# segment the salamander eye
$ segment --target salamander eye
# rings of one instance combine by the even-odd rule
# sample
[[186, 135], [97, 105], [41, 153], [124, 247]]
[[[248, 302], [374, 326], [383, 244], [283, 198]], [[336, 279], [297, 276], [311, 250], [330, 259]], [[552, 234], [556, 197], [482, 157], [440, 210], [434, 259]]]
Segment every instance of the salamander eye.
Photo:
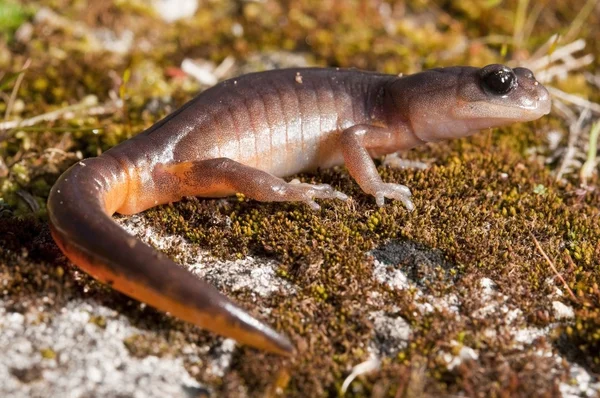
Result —
[[480, 73], [481, 79], [481, 83], [485, 91], [494, 95], [507, 95], [517, 84], [517, 79], [514, 72], [508, 67], [501, 65], [489, 65], [481, 69]]

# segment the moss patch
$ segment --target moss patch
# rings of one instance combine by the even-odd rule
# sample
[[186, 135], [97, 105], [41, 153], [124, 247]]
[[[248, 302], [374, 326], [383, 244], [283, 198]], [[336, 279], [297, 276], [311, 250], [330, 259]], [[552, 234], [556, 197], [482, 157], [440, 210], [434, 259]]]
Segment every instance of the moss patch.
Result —
[[[575, 179], [556, 183], [552, 165], [544, 165], [550, 152], [543, 133], [568, 130], [563, 121], [552, 116], [530, 124], [484, 132], [472, 138], [422, 147], [405, 155], [409, 158], [433, 163], [427, 170], [400, 170], [379, 166], [383, 179], [411, 186], [417, 210], [410, 214], [397, 202], [377, 209], [372, 198], [364, 195], [342, 167], [299, 177], [302, 181], [328, 183], [353, 197], [348, 203], [326, 201], [318, 213], [296, 204], [262, 204], [240, 197], [223, 200], [190, 199], [146, 211], [145, 220], [159, 232], [175, 234], [221, 258], [242, 258], [250, 254], [269, 257], [281, 263], [276, 273], [296, 286], [296, 294], [275, 293], [265, 298], [252, 296], [249, 291], [228, 292], [249, 311], [290, 336], [299, 353], [288, 361], [243, 347], [236, 350], [224, 378], [217, 379], [197, 370], [203, 361], [188, 364], [189, 372], [227, 396], [246, 390], [252, 395], [274, 395], [283, 390], [287, 396], [335, 396], [352, 367], [368, 358], [375, 328], [369, 314], [377, 311], [406, 320], [412, 330], [409, 344], [392, 357], [384, 358], [380, 370], [354, 381], [348, 396], [410, 396], [426, 394], [517, 395], [556, 395], [561, 381], [569, 381], [568, 365], [535, 353], [541, 347], [585, 366], [591, 372], [600, 372], [600, 196], [597, 176], [590, 190], [580, 190]], [[144, 129], [204, 88], [177, 70], [184, 57], [202, 58], [217, 64], [231, 54], [237, 58], [233, 74], [275, 51], [290, 51], [320, 65], [359, 67], [393, 73], [408, 73], [427, 67], [467, 63], [477, 65], [503, 61], [504, 56], [523, 57], [554, 33], [565, 33], [584, 1], [566, 6], [551, 4], [541, 11], [531, 34], [516, 38], [519, 2], [416, 1], [405, 4], [355, 2], [269, 1], [260, 2], [206, 1], [192, 19], [166, 24], [139, 2], [116, 2], [84, 7], [79, 2], [32, 1], [18, 14], [19, 26], [31, 22], [31, 36], [3, 35], [0, 52], [0, 92], [9, 99], [15, 86], [15, 100], [0, 102], [2, 114], [11, 106], [8, 119], [27, 118], [94, 99], [101, 108], [121, 99], [123, 106], [102, 114], [85, 111], [30, 127], [0, 130], [0, 275], [3, 282], [3, 299], [14, 309], [41, 305], [50, 313], [74, 298], [91, 298], [120, 311], [148, 333], [124, 341], [132, 355], [177, 355], [185, 342], [218, 346], [221, 339], [138, 304], [87, 277], [64, 259], [52, 241], [45, 222], [45, 199], [57, 176], [79, 158], [93, 156]], [[412, 288], [397, 290], [373, 278], [374, 251], [391, 242], [407, 242], [435, 255], [437, 263], [425, 266], [421, 260], [397, 261], [387, 267], [408, 272]], [[512, 325], [501, 310], [483, 319], [471, 316], [482, 308], [481, 278], [494, 281], [496, 302], [521, 311]], [[109, 52], [95, 36], [99, 27], [110, 28], [117, 36], [130, 29], [135, 43], [126, 53]], [[600, 50], [599, 16], [592, 13], [577, 35], [591, 38], [588, 50], [598, 58]], [[509, 327], [545, 330], [544, 336], [517, 349]], [[579, 73], [567, 81], [570, 90], [598, 101], [599, 95]], [[430, 300], [445, 300], [453, 294], [459, 302], [458, 315], [444, 306], [425, 311], [423, 294]], [[474, 348], [480, 356], [450, 368], [444, 354], [458, 356], [462, 347]], [[60, 17], [40, 24], [30, 18], [43, 7], [61, 11]], [[557, 318], [551, 303], [557, 300], [574, 308], [574, 318]], [[567, 284], [566, 289], [536, 247], [534, 237]]]

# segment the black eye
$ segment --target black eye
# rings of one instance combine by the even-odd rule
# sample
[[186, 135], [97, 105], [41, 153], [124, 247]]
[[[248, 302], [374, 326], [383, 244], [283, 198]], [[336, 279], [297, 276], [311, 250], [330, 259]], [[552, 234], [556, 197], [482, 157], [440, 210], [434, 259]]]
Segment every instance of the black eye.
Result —
[[501, 65], [489, 65], [481, 69], [481, 82], [483, 87], [488, 93], [496, 95], [506, 95], [516, 86], [517, 80], [513, 71], [508, 67]]

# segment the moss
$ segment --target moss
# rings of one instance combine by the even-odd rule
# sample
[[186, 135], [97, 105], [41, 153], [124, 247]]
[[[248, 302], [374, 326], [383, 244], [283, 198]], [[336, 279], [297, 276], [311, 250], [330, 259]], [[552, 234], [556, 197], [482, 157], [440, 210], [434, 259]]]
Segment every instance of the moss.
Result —
[[[492, 325], [503, 325], [503, 314], [496, 314], [486, 321], [457, 317], [443, 310], [423, 313], [416, 288], [399, 292], [373, 280], [373, 263], [366, 253], [391, 241], [415, 241], [423, 248], [434, 248], [442, 265], [400, 264], [427, 294], [440, 298], [452, 293], [460, 297], [464, 314], [479, 307], [477, 281], [486, 276], [523, 311], [522, 324], [553, 328], [552, 338], [574, 347], [574, 358], [595, 372], [600, 371], [599, 309], [600, 259], [599, 195], [597, 191], [582, 191], [572, 182], [558, 184], [548, 168], [529, 156], [533, 147], [543, 157], [546, 144], [541, 132], [564, 128], [560, 119], [546, 118], [539, 122], [482, 133], [473, 138], [419, 148], [407, 154], [408, 158], [434, 161], [428, 170], [397, 170], [379, 166], [382, 178], [411, 186], [418, 211], [409, 213], [397, 202], [378, 209], [371, 198], [361, 192], [342, 167], [300, 177], [303, 181], [328, 183], [352, 196], [349, 202], [324, 201], [318, 213], [298, 204], [260, 204], [240, 196], [226, 200], [191, 199], [145, 212], [147, 222], [166, 232], [176, 234], [222, 258], [242, 258], [249, 254], [268, 256], [281, 262], [276, 273], [296, 286], [296, 296], [277, 294], [267, 298], [254, 298], [247, 292], [236, 292], [233, 297], [257, 316], [260, 308], [271, 308], [267, 321], [290, 336], [298, 348], [298, 356], [290, 361], [243, 348], [235, 352], [230, 372], [221, 380], [210, 380], [225, 395], [241, 385], [258, 395], [280, 390], [293, 397], [310, 390], [315, 396], [336, 395], [351, 366], [366, 360], [373, 332], [369, 312], [383, 310], [402, 316], [411, 326], [413, 335], [408, 347], [383, 363], [380, 371], [355, 381], [348, 396], [439, 394], [503, 395], [553, 394], [565, 372], [557, 376], [550, 360], [536, 356], [534, 347], [515, 354], [504, 335], [492, 339], [484, 333]], [[108, 53], [79, 38], [72, 24], [49, 28], [36, 25], [28, 43], [9, 42], [0, 54], [2, 95], [10, 96], [26, 58], [32, 60], [17, 93], [24, 107], [9, 116], [26, 118], [84, 101], [91, 93], [100, 105], [115, 93], [124, 101], [124, 108], [107, 115], [77, 115], [69, 120], [58, 120], [30, 129], [0, 130], [0, 155], [9, 172], [0, 178], [0, 271], [7, 283], [5, 296], [15, 307], [38, 304], [46, 296], [53, 298], [56, 308], [71, 298], [93, 298], [118, 310], [150, 332], [130, 337], [124, 342], [133, 356], [176, 354], [184, 342], [216, 344], [216, 338], [135, 303], [84, 276], [60, 255], [44, 223], [44, 202], [56, 177], [80, 157], [93, 156], [146, 128], [191, 97], [200, 86], [176, 71], [183, 57], [202, 58], [218, 63], [233, 53], [241, 66], [256, 53], [268, 54], [277, 49], [309, 53], [308, 58], [321, 65], [360, 67], [393, 73], [409, 73], [424, 67], [467, 63], [479, 65], [499, 61], [506, 55], [518, 57], [564, 27], [556, 21], [571, 21], [582, 4], [551, 4], [553, 18], [541, 17], [535, 31], [518, 45], [512, 40], [519, 1], [418, 1], [399, 4], [354, 1], [320, 2], [305, 1], [205, 2], [194, 18], [169, 25], [158, 20], [139, 2], [115, 2], [84, 8], [62, 1], [31, 1], [32, 10], [45, 4], [61, 10], [69, 21], [83, 21], [90, 29], [102, 24], [118, 32], [128, 28], [147, 42], [122, 55]], [[533, 234], [577, 298], [564, 297], [560, 300], [574, 308], [573, 320], [553, 318], [550, 295], [554, 287], [567, 291], [535, 248]], [[481, 351], [480, 359], [449, 371], [439, 351], [456, 352], [452, 340]], [[563, 83], [565, 90], [599, 99], [582, 74], [575, 74]], [[600, 50], [598, 16], [593, 14], [581, 34], [591, 36], [589, 47], [596, 56]], [[90, 320], [102, 328], [102, 318]]]
[[123, 342], [132, 356], [143, 358], [150, 355], [161, 357], [171, 350], [170, 349], [166, 342], [161, 340], [158, 340], [149, 336], [137, 334], [126, 338]]
[[23, 24], [30, 16], [32, 12], [30, 8], [10, 0], [0, 0], [0, 35], [7, 36], [11, 38], [17, 28]]
[[40, 351], [41, 356], [45, 359], [51, 360], [55, 359], [57, 355], [55, 351], [49, 348], [45, 348], [41, 350]]
[[105, 327], [106, 329], [106, 321], [105, 317], [101, 316], [92, 316], [89, 321], [90, 323], [94, 324], [100, 328], [104, 329]]

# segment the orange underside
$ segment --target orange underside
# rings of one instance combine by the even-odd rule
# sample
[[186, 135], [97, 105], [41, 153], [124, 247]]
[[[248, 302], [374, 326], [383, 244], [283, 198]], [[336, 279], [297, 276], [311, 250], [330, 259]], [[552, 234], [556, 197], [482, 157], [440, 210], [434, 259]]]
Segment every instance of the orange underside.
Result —
[[62, 251], [75, 265], [99, 281], [108, 284], [117, 290], [131, 297], [177, 317], [205, 329], [234, 339], [239, 342], [261, 349], [283, 355], [289, 355], [290, 353], [282, 350], [268, 341], [258, 333], [253, 333], [235, 326], [227, 321], [226, 317], [217, 313], [213, 314], [200, 311], [196, 308], [174, 300], [133, 280], [128, 279], [119, 274], [112, 272], [100, 262], [95, 262], [72, 246], [65, 242], [51, 224], [51, 233], [55, 241]]

